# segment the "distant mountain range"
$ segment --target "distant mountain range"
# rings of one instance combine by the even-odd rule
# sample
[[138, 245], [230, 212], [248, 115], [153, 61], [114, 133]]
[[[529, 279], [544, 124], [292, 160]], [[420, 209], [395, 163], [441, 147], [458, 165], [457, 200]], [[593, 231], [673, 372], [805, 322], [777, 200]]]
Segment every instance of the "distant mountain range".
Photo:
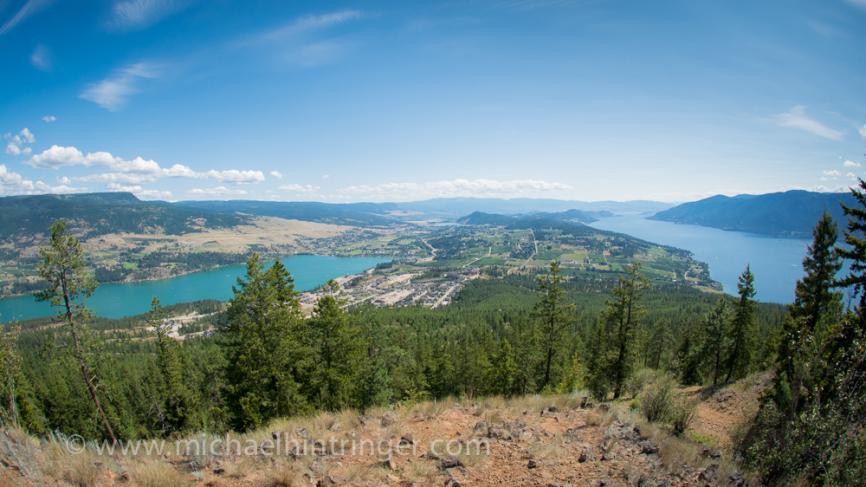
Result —
[[536, 213], [560, 213], [566, 211], [579, 211], [597, 215], [611, 215], [615, 213], [652, 213], [669, 208], [672, 204], [648, 201], [612, 202], [590, 202], [524, 198], [510, 199], [478, 198], [439, 198], [412, 202], [390, 203], [333, 203], [311, 202], [281, 202], [230, 200], [226, 201], [181, 201], [174, 205], [219, 211], [237, 212], [260, 216], [271, 216], [328, 223], [362, 226], [380, 226], [402, 221], [435, 220], [453, 221], [473, 212], [508, 215]]
[[839, 226], [840, 232], [844, 229], [846, 220], [840, 204], [854, 205], [854, 197], [849, 193], [823, 193], [798, 190], [760, 195], [714, 196], [702, 200], [682, 204], [655, 214], [652, 218], [657, 220], [714, 227], [726, 230], [733, 230], [777, 237], [796, 238], [809, 238], [813, 228], [824, 211], [829, 212]]
[[508, 215], [476, 211], [466, 216], [457, 219], [457, 223], [472, 225], [481, 225], [512, 226], [526, 220], [532, 220], [536, 221], [540, 220], [561, 221], [585, 224], [591, 223], [596, 221], [600, 218], [613, 216], [613, 213], [606, 211], [590, 212], [572, 209], [560, 212], [536, 212], [524, 214], [512, 215]]
[[644, 202], [611, 202], [593, 203], [528, 199], [503, 200], [480, 198], [448, 198], [402, 203], [345, 203], [257, 201], [251, 200], [165, 202], [140, 200], [131, 193], [98, 193], [0, 197], [0, 240], [15, 236], [44, 234], [51, 222], [57, 219], [66, 219], [77, 233], [88, 236], [119, 232], [181, 234], [204, 228], [230, 227], [249, 222], [250, 217], [267, 216], [316, 222], [365, 227], [380, 227], [416, 221], [454, 221], [476, 211], [475, 218], [482, 219], [495, 213], [505, 220], [517, 215], [531, 215], [536, 219], [589, 223], [600, 217], [611, 216], [615, 212], [642, 212], [669, 207], [664, 203]]
[[853, 197], [847, 193], [820, 193], [797, 190], [759, 195], [717, 196], [679, 205], [647, 201], [615, 202], [587, 202], [539, 199], [445, 198], [399, 203], [344, 203], [256, 201], [250, 200], [165, 202], [140, 200], [130, 193], [102, 193], [0, 197], [0, 241], [12, 236], [44, 233], [52, 221], [63, 217], [84, 236], [118, 232], [181, 234], [204, 228], [230, 227], [248, 222], [251, 216], [268, 216], [316, 222], [365, 227], [380, 227], [416, 221], [446, 221], [474, 225], [498, 225], [514, 227], [532, 221], [562, 222], [587, 224], [615, 214], [654, 214], [653, 219], [692, 224], [780, 237], [808, 238], [815, 223], [824, 211], [828, 211], [843, 229], [845, 220], [840, 204], [854, 204]]

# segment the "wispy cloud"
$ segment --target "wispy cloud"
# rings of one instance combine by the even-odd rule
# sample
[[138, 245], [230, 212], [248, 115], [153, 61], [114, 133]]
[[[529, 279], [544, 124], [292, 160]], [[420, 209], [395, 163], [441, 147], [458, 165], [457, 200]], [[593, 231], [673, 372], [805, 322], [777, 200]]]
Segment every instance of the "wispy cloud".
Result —
[[860, 8], [866, 10], [866, 0], [847, 0], [847, 3]]
[[861, 167], [861, 163], [849, 160], [845, 160], [842, 165], [846, 168], [857, 168]]
[[38, 45], [32, 53], [30, 59], [33, 66], [42, 71], [50, 71], [52, 67], [52, 61], [51, 54], [48, 48], [42, 45]]
[[193, 195], [216, 196], [239, 196], [248, 194], [246, 190], [235, 188], [229, 188], [225, 186], [216, 186], [218, 187], [204, 188], [193, 188], [188, 192]]
[[777, 115], [776, 118], [778, 124], [783, 127], [800, 129], [821, 137], [833, 140], [841, 140], [843, 135], [840, 131], [835, 130], [812, 118], [806, 114], [805, 106], [793, 106], [788, 112]]
[[316, 192], [320, 190], [319, 186], [312, 185], [306, 184], [308, 185], [296, 184], [289, 184], [281, 185], [277, 188], [282, 191], [292, 192], [299, 193], [312, 193]]
[[52, 123], [56, 121], [57, 121], [57, 117], [49, 114], [42, 117], [42, 121], [46, 123]]
[[109, 27], [120, 30], [129, 30], [142, 29], [150, 26], [162, 19], [178, 12], [189, 6], [192, 0], [122, 0], [115, 2], [112, 6]]
[[862, 127], [858, 128], [858, 130], [859, 134], [863, 137], [866, 137], [866, 125], [865, 123]]
[[80, 94], [80, 98], [93, 102], [110, 111], [117, 111], [125, 105], [129, 97], [140, 90], [139, 85], [141, 80], [158, 78], [160, 74], [159, 66], [145, 62], [139, 62], [119, 69], [103, 80], [89, 86]]
[[50, 4], [53, 0], [27, 0], [21, 8], [10, 18], [1, 24], [0, 25], [0, 35], [7, 33], [20, 23]]
[[261, 43], [280, 41], [307, 33], [332, 27], [362, 18], [362, 13], [357, 10], [342, 10], [324, 14], [303, 16], [279, 27], [268, 30], [247, 38], [239, 42], [240, 45], [247, 45]]
[[395, 182], [372, 185], [355, 185], [339, 189], [337, 193], [341, 199], [365, 199], [377, 201], [388, 200], [404, 200], [443, 197], [507, 197], [534, 196], [569, 190], [570, 186], [565, 184], [532, 179], [506, 180], [482, 179], [457, 179], [418, 183], [414, 182]]

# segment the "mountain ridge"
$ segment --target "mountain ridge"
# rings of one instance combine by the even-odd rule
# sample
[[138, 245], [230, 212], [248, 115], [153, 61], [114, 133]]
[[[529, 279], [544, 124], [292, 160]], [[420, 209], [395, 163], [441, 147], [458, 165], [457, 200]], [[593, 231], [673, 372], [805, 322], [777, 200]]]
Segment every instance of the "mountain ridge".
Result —
[[809, 238], [815, 223], [826, 210], [839, 225], [846, 220], [841, 204], [852, 205], [856, 202], [850, 193], [823, 193], [800, 190], [789, 191], [763, 194], [745, 194], [732, 196], [716, 195], [697, 201], [682, 204], [655, 214], [650, 219], [670, 222], [706, 226], [732, 231], [739, 231], [767, 236], [787, 238]]

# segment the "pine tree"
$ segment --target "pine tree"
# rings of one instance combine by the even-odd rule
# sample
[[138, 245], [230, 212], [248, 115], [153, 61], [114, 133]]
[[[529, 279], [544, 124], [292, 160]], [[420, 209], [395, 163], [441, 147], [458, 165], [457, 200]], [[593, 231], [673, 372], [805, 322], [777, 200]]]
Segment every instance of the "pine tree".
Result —
[[359, 357], [360, 345], [356, 332], [336, 295], [339, 288], [332, 282], [327, 285], [327, 291], [318, 301], [312, 317], [307, 323], [307, 336], [308, 344], [315, 354], [314, 365], [311, 378], [314, 405], [327, 410], [337, 410], [350, 405], [353, 392], [357, 361]]
[[227, 311], [222, 337], [227, 360], [227, 404], [232, 417], [231, 421], [234, 429], [243, 430], [259, 427], [272, 418], [291, 415], [306, 411], [306, 402], [300, 392], [300, 369], [305, 355], [297, 339], [301, 329], [300, 308], [291, 276], [278, 259], [266, 272], [258, 254], [252, 254], [248, 260], [245, 278], [239, 279]]
[[[845, 242], [848, 248], [842, 247], [838, 248], [839, 255], [848, 261], [849, 270], [848, 275], [836, 284], [842, 287], [852, 286], [855, 294], [859, 296], [859, 309], [866, 311], [866, 181], [859, 179], [858, 187], [851, 189], [851, 193], [857, 202], [858, 206], [848, 206], [843, 204], [843, 210], [848, 219], [847, 230], [845, 234]], [[861, 323], [861, 327], [866, 328], [866, 315], [860, 313], [859, 318]]]
[[66, 325], [72, 341], [72, 353], [76, 361], [89, 395], [108, 439], [113, 443], [117, 442], [114, 430], [98, 394], [98, 381], [88, 360], [87, 352], [82, 335], [84, 331], [81, 322], [87, 319], [89, 315], [88, 309], [78, 302], [91, 296], [96, 286], [93, 276], [87, 271], [83, 252], [79, 240], [67, 232], [65, 221], [59, 220], [51, 224], [49, 245], [40, 249], [41, 262], [38, 268], [38, 272], [41, 278], [48, 282], [48, 286], [36, 295], [38, 300], [45, 301], [61, 308], [61, 316]]
[[703, 331], [704, 341], [702, 345], [700, 355], [705, 359], [705, 367], [709, 369], [709, 373], [712, 377], [712, 384], [716, 385], [723, 371], [723, 359], [726, 348], [726, 340], [728, 332], [728, 303], [726, 298], [720, 297], [716, 306], [705, 318]]
[[610, 363], [610, 371], [613, 381], [613, 389], [614, 399], [620, 397], [625, 383], [632, 373], [633, 349], [636, 334], [643, 312], [640, 302], [642, 294], [649, 286], [648, 280], [640, 274], [640, 263], [634, 263], [626, 268], [626, 275], [620, 278], [613, 291], [614, 297], [608, 301], [605, 316], [608, 325], [611, 329], [608, 335], [612, 341], [612, 359]]
[[599, 400], [605, 400], [610, 390], [609, 361], [609, 346], [606, 327], [602, 324], [596, 324], [589, 352], [589, 358], [587, 368], [587, 388], [594, 397]]
[[756, 293], [754, 285], [754, 277], [748, 265], [738, 280], [738, 291], [739, 297], [735, 310], [730, 332], [730, 344], [726, 359], [726, 365], [727, 371], [725, 379], [726, 384], [733, 378], [742, 378], [749, 372], [752, 360], [752, 351], [754, 336], [754, 310], [755, 304], [753, 299]]
[[165, 319], [159, 300], [155, 296], [152, 300], [148, 322], [150, 327], [155, 331], [157, 340], [157, 365], [161, 379], [160, 387], [162, 408], [166, 430], [172, 432], [182, 431], [187, 428], [193, 413], [192, 395], [183, 379], [183, 364], [178, 343], [170, 335], [171, 331], [171, 323]]
[[512, 396], [516, 391], [516, 380], [518, 365], [516, 361], [513, 348], [506, 338], [499, 339], [499, 346], [492, 358], [493, 367], [491, 369], [491, 376], [490, 380], [492, 387], [496, 394], [500, 394], [504, 396]]
[[17, 343], [21, 327], [9, 325], [8, 330], [0, 331], [0, 385], [0, 423], [21, 427], [32, 433], [40, 433], [44, 431], [45, 420], [34, 399], [30, 380], [22, 369], [22, 365]]
[[841, 317], [841, 293], [834, 290], [836, 275], [842, 267], [841, 260], [835, 248], [837, 237], [836, 226], [829, 214], [825, 213], [819, 221], [813, 231], [813, 240], [803, 261], [804, 277], [796, 283], [794, 303], [789, 307], [789, 316], [785, 321], [778, 352], [779, 370], [776, 382], [776, 399], [780, 407], [791, 415], [796, 414], [800, 408], [800, 390], [811, 388], [808, 369], [819, 363], [819, 348], [826, 334], [824, 330]]
[[540, 385], [542, 390], [552, 383], [552, 367], [563, 340], [565, 332], [571, 321], [571, 315], [573, 311], [573, 305], [565, 303], [561, 287], [560, 264], [554, 260], [550, 265], [550, 271], [548, 275], [539, 278], [538, 282], [539, 290], [542, 294], [541, 300], [537, 304], [534, 311], [534, 315], [540, 321], [540, 334], [543, 357], [543, 377]]

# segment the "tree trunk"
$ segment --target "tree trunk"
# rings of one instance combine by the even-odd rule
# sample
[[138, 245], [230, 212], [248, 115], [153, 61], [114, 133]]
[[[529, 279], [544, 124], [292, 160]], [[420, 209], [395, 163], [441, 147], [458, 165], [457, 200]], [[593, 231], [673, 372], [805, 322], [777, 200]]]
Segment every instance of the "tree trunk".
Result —
[[116, 444], [117, 440], [112, 427], [98, 397], [95, 386], [93, 382], [91, 372], [84, 358], [75, 324], [70, 301], [65, 275], [61, 279], [67, 323], [69, 327], [73, 341], [73, 352], [78, 363], [90, 397], [96, 409], [108, 437], [112, 444]]

